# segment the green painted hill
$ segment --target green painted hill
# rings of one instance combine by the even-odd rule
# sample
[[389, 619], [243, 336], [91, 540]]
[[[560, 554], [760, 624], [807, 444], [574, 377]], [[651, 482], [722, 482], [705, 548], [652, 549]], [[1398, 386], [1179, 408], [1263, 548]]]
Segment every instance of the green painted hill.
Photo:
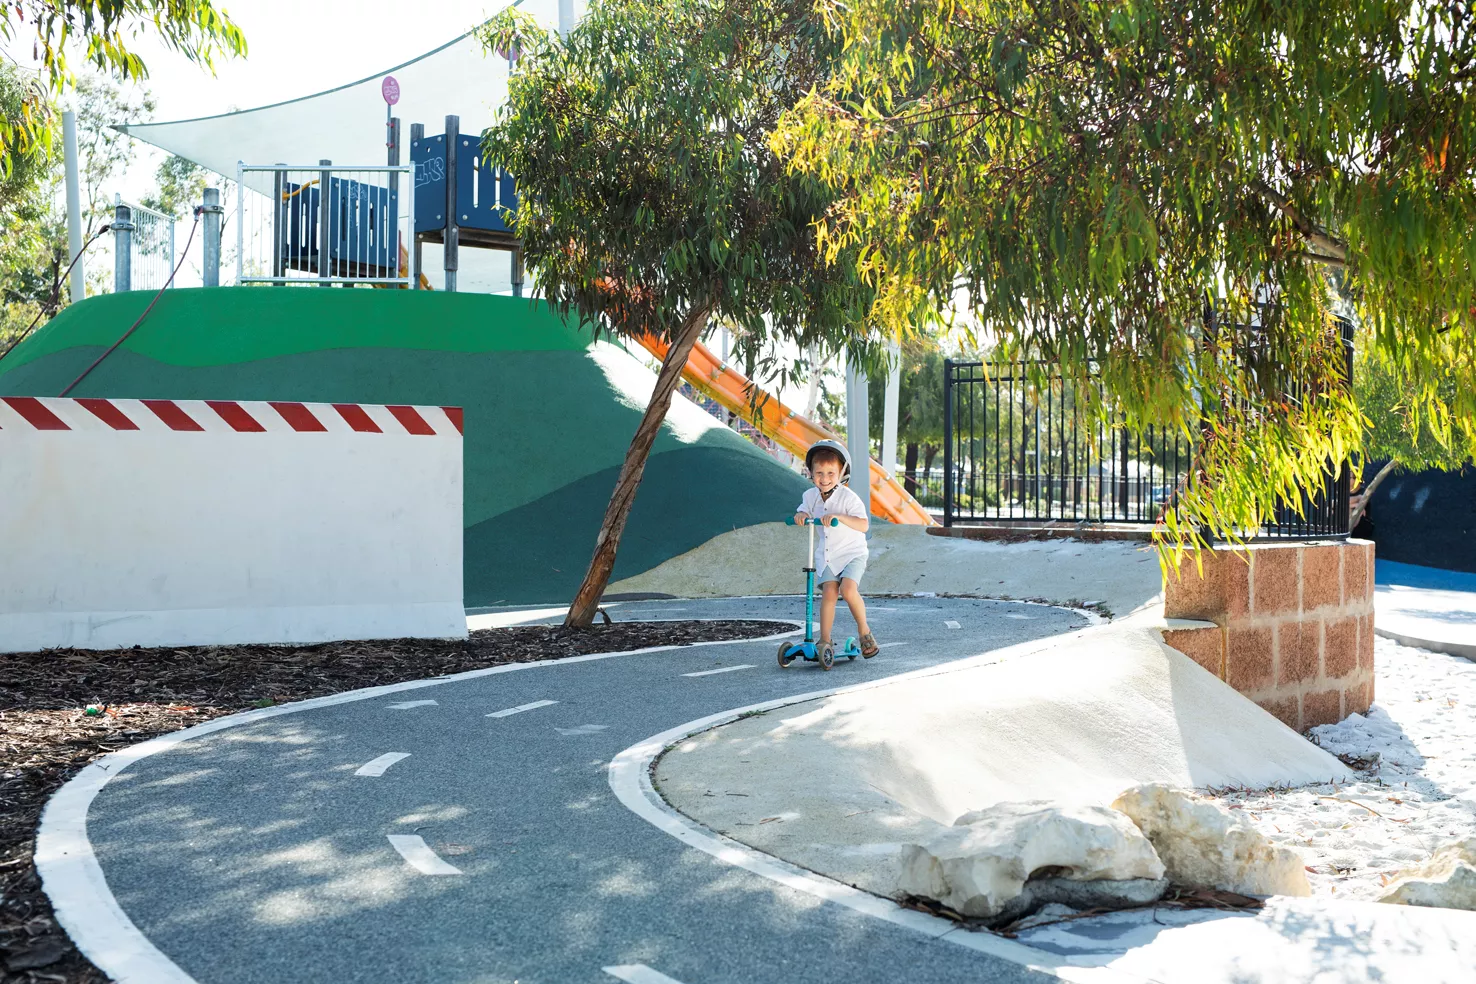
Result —
[[[71, 395], [123, 398], [223, 399], [456, 405], [465, 408], [465, 591], [467, 605], [565, 601], [583, 574], [620, 464], [654, 379], [641, 363], [616, 346], [592, 341], [539, 303], [505, 297], [402, 291], [251, 287], [168, 290], [133, 337], [89, 375]], [[638, 574], [725, 531], [789, 515], [804, 487], [803, 481], [679, 396], [655, 445], [621, 548], [616, 578]], [[153, 298], [150, 292], [98, 296], [70, 307], [0, 363], [0, 395], [55, 396], [126, 329]]]

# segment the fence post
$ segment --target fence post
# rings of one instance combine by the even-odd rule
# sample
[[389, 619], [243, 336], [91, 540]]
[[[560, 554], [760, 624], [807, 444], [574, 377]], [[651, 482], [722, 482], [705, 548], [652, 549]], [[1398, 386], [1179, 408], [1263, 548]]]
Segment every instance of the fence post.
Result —
[[[285, 169], [282, 162], [277, 162], [277, 167], [273, 172], [272, 276], [274, 280], [285, 279], [285, 254], [284, 246], [292, 228], [291, 210], [299, 205], [290, 205], [285, 198]], [[303, 189], [299, 187], [299, 196], [303, 195]]]
[[204, 188], [201, 209], [203, 232], [202, 285], [206, 287], [219, 287], [221, 253], [221, 238], [223, 207], [220, 203], [220, 189], [213, 188]]
[[[319, 166], [325, 168], [320, 171], [319, 184], [320, 192], [318, 242], [318, 271], [320, 279], [325, 280], [332, 275], [330, 259], [330, 238], [331, 206], [329, 190], [332, 172], [326, 168], [333, 162], [327, 159], [319, 159]], [[325, 282], [321, 286], [332, 286]]]
[[132, 236], [135, 227], [132, 221], [132, 209], [128, 206], [120, 203], [115, 205], [115, 213], [112, 229], [114, 236], [114, 255], [115, 263], [114, 292], [125, 292], [131, 290], [131, 270]]
[[449, 115], [445, 119], [446, 163], [446, 218], [443, 253], [444, 289], [448, 292], [456, 292], [459, 266], [459, 242], [458, 193], [459, 175], [458, 170], [459, 116]]
[[415, 205], [414, 201], [417, 177], [413, 163], [414, 159], [414, 145], [425, 138], [424, 123], [412, 123], [410, 127], [410, 139], [412, 147], [411, 159], [412, 163], [410, 182], [410, 217], [409, 221], [411, 246], [412, 289], [421, 290], [420, 275], [422, 268], [422, 243], [416, 227]]
[[944, 528], [950, 528], [952, 524], [954, 509], [953, 464], [953, 407], [952, 392], [954, 365], [951, 359], [945, 357], [944, 364], [943, 412], [944, 443], [943, 522]]

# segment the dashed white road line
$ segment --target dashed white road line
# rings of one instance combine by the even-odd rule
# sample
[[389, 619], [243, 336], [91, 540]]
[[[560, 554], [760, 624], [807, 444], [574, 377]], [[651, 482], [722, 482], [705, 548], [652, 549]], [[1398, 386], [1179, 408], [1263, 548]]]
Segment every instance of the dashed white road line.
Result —
[[432, 699], [409, 701], [387, 705], [387, 709], [402, 710], [431, 705], [438, 705], [438, 701]]
[[490, 713], [484, 716], [491, 718], [501, 718], [547, 706], [555, 705], [559, 701], [549, 700], [540, 700]]
[[710, 670], [682, 674], [683, 677], [700, 677], [731, 672], [750, 668], [754, 668], [754, 664], [742, 664], [733, 666]]
[[896, 641], [894, 642], [881, 643], [878, 648], [882, 649], [899, 647], [911, 644], [910, 641]]
[[387, 836], [391, 844], [407, 863], [426, 875], [461, 875], [462, 871], [439, 857], [425, 842], [420, 835], [391, 834]]
[[643, 964], [610, 966], [602, 968], [603, 972], [629, 984], [680, 984], [682, 983]]
[[960, 629], [961, 627], [960, 622], [953, 620], [945, 620], [944, 625], [950, 629]]
[[409, 757], [410, 753], [390, 752], [379, 756], [360, 767], [354, 774], [358, 776], [378, 777], [383, 775], [388, 768], [403, 759]]
[[601, 731], [606, 730], [608, 726], [596, 724], [586, 724], [571, 728], [555, 728], [561, 735], [568, 736], [575, 736], [592, 734]]

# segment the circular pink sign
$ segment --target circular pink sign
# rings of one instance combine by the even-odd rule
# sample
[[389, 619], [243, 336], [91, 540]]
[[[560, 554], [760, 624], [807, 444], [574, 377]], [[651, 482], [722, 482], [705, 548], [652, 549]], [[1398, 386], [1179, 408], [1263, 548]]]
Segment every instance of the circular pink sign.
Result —
[[398, 81], [392, 76], [386, 76], [382, 82], [381, 89], [382, 95], [386, 103], [390, 105], [395, 105], [399, 101], [400, 95], [400, 87]]

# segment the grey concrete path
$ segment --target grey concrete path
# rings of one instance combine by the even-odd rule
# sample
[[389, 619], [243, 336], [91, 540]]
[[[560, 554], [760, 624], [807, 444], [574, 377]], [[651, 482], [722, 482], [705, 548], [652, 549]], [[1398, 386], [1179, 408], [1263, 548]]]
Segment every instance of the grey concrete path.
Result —
[[[1047, 978], [1014, 963], [937, 940], [779, 885], [685, 846], [632, 813], [614, 798], [605, 775], [612, 756], [651, 735], [712, 713], [779, 697], [871, 680], [1078, 628], [1085, 619], [1062, 609], [1011, 603], [949, 599], [875, 600], [870, 611], [884, 654], [824, 671], [811, 664], [780, 670], [773, 642], [731, 644], [550, 664], [287, 714], [185, 741], [130, 765], [99, 791], [86, 818], [91, 844], [116, 904], [161, 954], [199, 984], [309, 982], [632, 982], [638, 984], [1021, 982]], [[780, 599], [619, 604], [615, 618], [803, 617], [801, 600]], [[110, 954], [88, 951], [106, 970]]]
[[1376, 562], [1375, 632], [1401, 644], [1476, 660], [1476, 574], [1443, 570], [1415, 565], [1380, 560]]

